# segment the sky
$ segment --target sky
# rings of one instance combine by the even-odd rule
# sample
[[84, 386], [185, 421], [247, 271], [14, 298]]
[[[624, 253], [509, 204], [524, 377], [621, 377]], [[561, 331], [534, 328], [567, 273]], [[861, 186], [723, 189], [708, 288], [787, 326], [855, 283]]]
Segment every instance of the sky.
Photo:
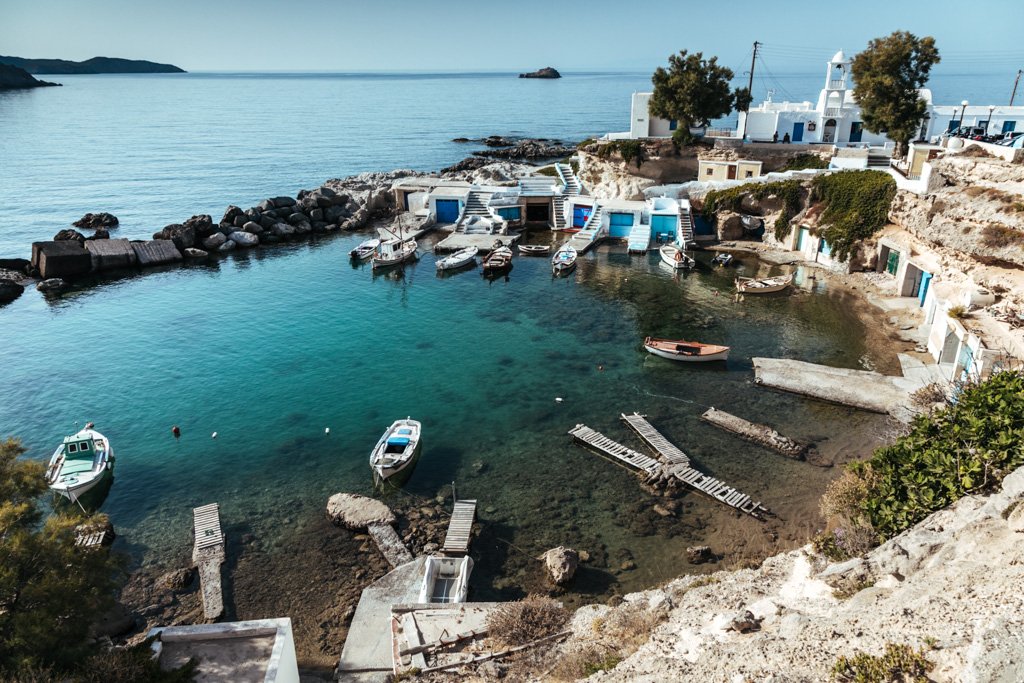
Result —
[[909, 0], [859, 0], [855, 2], [640, 0], [517, 0], [513, 2], [405, 0], [170, 0], [0, 0], [0, 55], [80, 60], [99, 55], [173, 63], [189, 71], [521, 71], [549, 65], [564, 71], [609, 70], [648, 71], [665, 62], [668, 55], [683, 49], [715, 56], [739, 74], [749, 69], [752, 42], [763, 41], [762, 65], [778, 73], [815, 72], [838, 48], [855, 55], [870, 39], [899, 30], [935, 37], [944, 62], [935, 70], [950, 73], [1013, 71], [1024, 66], [1023, 17], [1018, 0], [933, 1]]

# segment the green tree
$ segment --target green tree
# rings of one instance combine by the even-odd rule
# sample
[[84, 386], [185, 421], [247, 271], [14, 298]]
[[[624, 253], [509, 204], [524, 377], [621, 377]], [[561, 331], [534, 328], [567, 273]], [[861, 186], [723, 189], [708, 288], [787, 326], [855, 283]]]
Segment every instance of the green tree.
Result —
[[678, 142], [688, 142], [690, 138], [689, 127], [706, 126], [713, 120], [726, 115], [736, 106], [743, 108], [749, 105], [750, 95], [745, 88], [733, 92], [729, 86], [734, 74], [731, 69], [718, 65], [716, 56], [706, 60], [700, 52], [690, 54], [685, 49], [677, 55], [670, 55], [668, 68], [658, 67], [652, 77], [654, 89], [649, 105], [651, 115], [679, 122], [675, 137]]
[[105, 550], [82, 551], [74, 546], [75, 527], [88, 520], [74, 512], [57, 512], [44, 520], [40, 504], [47, 488], [44, 478], [45, 468], [42, 463], [18, 458], [25, 450], [17, 439], [0, 440], [0, 672], [12, 672], [38, 666], [51, 666], [67, 671], [87, 654], [87, 638], [90, 625], [111, 603], [117, 575], [118, 561]]
[[906, 31], [897, 31], [886, 37], [872, 39], [866, 49], [855, 56], [852, 65], [852, 73], [855, 83], [854, 94], [860, 107], [865, 130], [875, 133], [884, 133], [899, 145], [899, 153], [905, 156], [909, 141], [915, 137], [926, 112], [927, 104], [918, 91], [926, 85], [931, 68], [941, 60], [933, 37], [919, 38]]

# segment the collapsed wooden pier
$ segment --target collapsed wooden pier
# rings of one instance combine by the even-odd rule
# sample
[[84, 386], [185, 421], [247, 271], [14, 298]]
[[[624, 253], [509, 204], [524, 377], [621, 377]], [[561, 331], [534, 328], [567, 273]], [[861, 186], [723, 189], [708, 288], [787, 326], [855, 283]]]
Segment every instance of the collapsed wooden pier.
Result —
[[771, 512], [758, 501], [715, 478], [691, 467], [689, 459], [683, 452], [665, 438], [641, 415], [635, 413], [629, 416], [622, 414], [622, 419], [660, 456], [660, 460], [635, 451], [582, 424], [578, 425], [568, 432], [577, 442], [614, 461], [644, 472], [649, 480], [667, 478], [673, 478], [696, 490], [744, 513], [759, 519]]
[[738, 435], [747, 440], [775, 451], [787, 457], [800, 460], [804, 459], [808, 449], [807, 445], [782, 435], [768, 425], [754, 423], [713, 407], [701, 415], [702, 419], [723, 429]]
[[198, 567], [200, 582], [200, 589], [205, 617], [212, 621], [222, 616], [224, 610], [221, 580], [221, 566], [225, 560], [225, 543], [219, 519], [219, 504], [215, 503], [194, 508], [194, 536], [193, 561]]

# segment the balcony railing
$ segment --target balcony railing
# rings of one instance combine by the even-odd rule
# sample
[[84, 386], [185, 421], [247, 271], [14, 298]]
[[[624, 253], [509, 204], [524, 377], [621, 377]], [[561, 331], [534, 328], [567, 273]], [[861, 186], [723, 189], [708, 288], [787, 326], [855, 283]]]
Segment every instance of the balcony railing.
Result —
[[736, 137], [736, 130], [734, 129], [708, 128], [705, 132], [705, 137], [710, 137], [729, 138]]
[[845, 79], [834, 79], [829, 81], [828, 89], [846, 89], [846, 83]]
[[841, 116], [842, 111], [841, 108], [833, 107], [829, 107], [824, 110], [824, 115], [827, 117], [836, 117]]

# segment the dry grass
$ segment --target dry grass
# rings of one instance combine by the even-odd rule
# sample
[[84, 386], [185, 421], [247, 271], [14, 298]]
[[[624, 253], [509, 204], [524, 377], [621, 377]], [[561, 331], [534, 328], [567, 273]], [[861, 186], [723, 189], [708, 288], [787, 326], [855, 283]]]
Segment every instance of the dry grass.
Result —
[[946, 389], [942, 384], [934, 382], [920, 388], [911, 394], [911, 403], [916, 407], [920, 409], [925, 409], [930, 408], [937, 403], [945, 403], [947, 399]]
[[992, 248], [997, 248], [1018, 247], [1024, 244], [1024, 232], [1009, 227], [998, 223], [990, 223], [982, 229], [982, 241], [985, 246]]
[[559, 602], [548, 597], [537, 595], [530, 595], [521, 601], [503, 604], [490, 614], [487, 621], [487, 626], [490, 638], [505, 646], [518, 646], [551, 635], [559, 631], [568, 622], [569, 614]]
[[971, 145], [964, 148], [957, 156], [972, 158], [996, 158], [991, 154], [979, 146], [975, 145]]
[[827, 520], [837, 520], [846, 521], [854, 519], [860, 516], [860, 504], [868, 493], [868, 481], [853, 471], [845, 470], [843, 474], [829, 484], [820, 500], [820, 507], [823, 517]]
[[1024, 212], [1024, 198], [1020, 195], [1002, 190], [994, 187], [978, 186], [971, 186], [964, 189], [964, 193], [970, 197], [975, 198], [983, 197], [990, 200], [999, 202], [1003, 204], [1002, 211], [1010, 213]]

